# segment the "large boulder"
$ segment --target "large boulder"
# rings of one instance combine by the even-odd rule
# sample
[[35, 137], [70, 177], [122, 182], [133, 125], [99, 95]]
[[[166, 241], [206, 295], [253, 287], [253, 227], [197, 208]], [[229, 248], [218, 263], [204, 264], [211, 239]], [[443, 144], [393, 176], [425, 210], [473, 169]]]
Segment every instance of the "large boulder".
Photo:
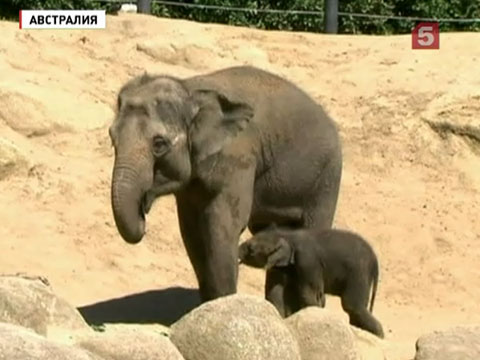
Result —
[[480, 359], [480, 325], [475, 326], [458, 326], [442, 331], [436, 331], [432, 333], [421, 336], [416, 343], [416, 351], [415, 360], [476, 360]]
[[369, 332], [363, 330], [352, 326], [351, 329], [354, 334], [356, 343], [362, 360], [387, 360], [385, 348], [385, 341], [374, 335]]
[[101, 330], [99, 331], [110, 333], [108, 334], [117, 333], [121, 333], [133, 331], [137, 331], [146, 332], [150, 334], [154, 333], [154, 334], [167, 336], [168, 337], [170, 333], [170, 327], [159, 323], [151, 323], [153, 324], [145, 323], [110, 323], [106, 322], [106, 323], [101, 324]]
[[18, 275], [0, 275], [0, 322], [15, 324], [29, 328], [41, 335], [48, 336], [50, 332], [58, 332], [58, 329], [73, 331], [92, 331], [76, 309], [63, 299], [55, 295], [48, 283], [44, 278], [32, 276]]
[[296, 339], [281, 318], [275, 307], [262, 298], [247, 295], [235, 294], [204, 303], [183, 317], [172, 326], [170, 337], [173, 342], [187, 360], [276, 360], [281, 359], [300, 360], [300, 351]]
[[104, 360], [97, 356], [86, 351], [75, 347], [50, 341], [45, 338], [26, 328], [12, 324], [0, 323], [0, 359], [3, 360], [90, 360]]
[[301, 360], [360, 360], [361, 358], [354, 334], [350, 326], [343, 320], [325, 309], [318, 307], [308, 307], [299, 311], [288, 317], [285, 321], [295, 334], [300, 347], [301, 355]]
[[77, 341], [78, 346], [109, 360], [182, 360], [184, 359], [178, 350], [172, 343], [167, 336], [159, 331], [147, 330], [131, 327], [114, 329], [110, 328], [107, 332], [84, 336]]

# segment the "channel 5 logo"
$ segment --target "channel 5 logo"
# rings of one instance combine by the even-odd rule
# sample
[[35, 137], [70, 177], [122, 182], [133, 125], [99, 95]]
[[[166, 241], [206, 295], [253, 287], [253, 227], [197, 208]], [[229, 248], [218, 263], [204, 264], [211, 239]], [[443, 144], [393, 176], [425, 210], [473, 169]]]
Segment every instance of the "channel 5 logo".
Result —
[[422, 22], [415, 27], [412, 32], [412, 49], [439, 49], [440, 36], [439, 31], [439, 26], [438, 22]]

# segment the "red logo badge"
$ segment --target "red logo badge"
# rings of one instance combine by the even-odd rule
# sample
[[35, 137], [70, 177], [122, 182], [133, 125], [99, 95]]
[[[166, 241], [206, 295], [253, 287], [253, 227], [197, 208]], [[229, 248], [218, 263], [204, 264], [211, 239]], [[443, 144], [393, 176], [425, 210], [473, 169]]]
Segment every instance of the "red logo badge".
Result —
[[435, 22], [422, 22], [415, 27], [412, 32], [412, 49], [439, 49], [439, 42], [440, 38], [439, 29], [439, 24]]

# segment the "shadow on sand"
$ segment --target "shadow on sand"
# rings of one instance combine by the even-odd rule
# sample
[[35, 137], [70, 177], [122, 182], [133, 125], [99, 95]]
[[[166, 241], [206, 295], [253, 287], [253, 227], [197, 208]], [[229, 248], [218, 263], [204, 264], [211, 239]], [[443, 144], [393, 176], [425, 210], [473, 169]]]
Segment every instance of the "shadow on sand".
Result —
[[105, 323], [126, 323], [149, 324], [158, 323], [169, 326], [175, 322], [185, 314], [200, 304], [200, 299], [198, 290], [179, 287], [173, 287], [160, 290], [153, 290], [145, 292], [108, 300], [80, 307], [78, 309], [81, 314], [89, 325], [99, 325]]

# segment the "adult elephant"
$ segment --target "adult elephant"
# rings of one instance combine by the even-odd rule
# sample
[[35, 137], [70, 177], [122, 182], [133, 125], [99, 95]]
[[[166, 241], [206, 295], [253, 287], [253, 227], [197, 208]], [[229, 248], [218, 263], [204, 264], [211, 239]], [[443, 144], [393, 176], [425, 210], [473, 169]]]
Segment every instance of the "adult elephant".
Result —
[[[125, 241], [134, 244], [142, 240], [145, 232], [145, 216], [156, 197], [168, 194], [175, 195], [181, 235], [199, 284], [201, 299], [205, 301], [236, 292], [238, 269], [238, 237], [246, 227], [254, 234], [274, 222], [281, 226], [331, 228], [336, 207], [342, 170], [342, 154], [340, 141], [335, 124], [318, 104], [292, 83], [274, 74], [249, 66], [237, 66], [198, 76], [182, 79], [169, 76], [153, 76], [145, 74], [130, 80], [119, 90], [117, 115], [109, 130], [115, 152], [111, 192], [112, 207], [117, 229]], [[267, 299], [282, 290], [273, 274], [267, 272]]]

